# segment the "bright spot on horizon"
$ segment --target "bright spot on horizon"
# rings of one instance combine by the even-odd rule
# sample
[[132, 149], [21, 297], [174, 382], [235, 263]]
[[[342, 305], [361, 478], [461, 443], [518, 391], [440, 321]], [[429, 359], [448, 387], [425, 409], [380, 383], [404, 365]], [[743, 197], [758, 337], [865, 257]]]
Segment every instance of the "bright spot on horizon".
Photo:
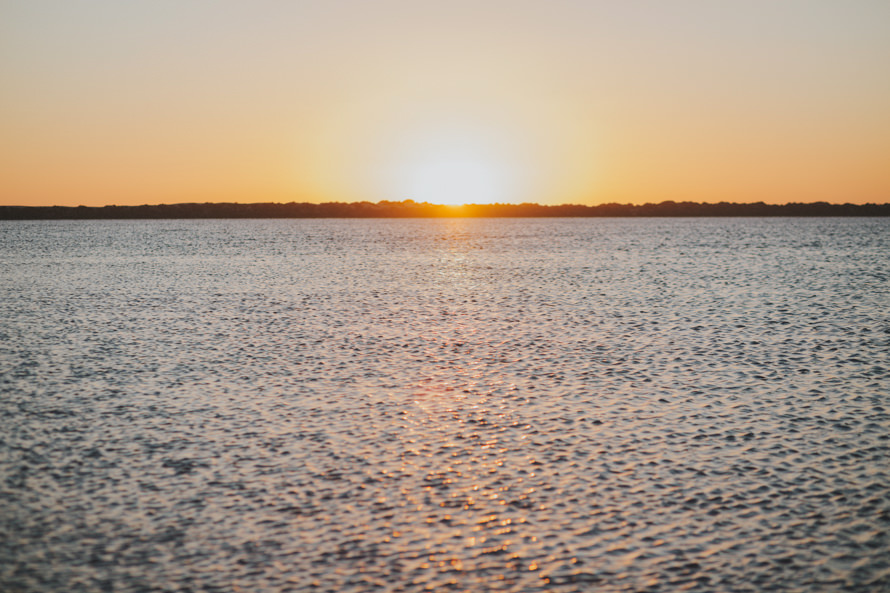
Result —
[[450, 140], [440, 138], [429, 140], [420, 146], [416, 146], [396, 165], [394, 173], [394, 194], [398, 198], [443, 205], [483, 204], [509, 201], [516, 181], [504, 158], [481, 143], [474, 143], [468, 139]]

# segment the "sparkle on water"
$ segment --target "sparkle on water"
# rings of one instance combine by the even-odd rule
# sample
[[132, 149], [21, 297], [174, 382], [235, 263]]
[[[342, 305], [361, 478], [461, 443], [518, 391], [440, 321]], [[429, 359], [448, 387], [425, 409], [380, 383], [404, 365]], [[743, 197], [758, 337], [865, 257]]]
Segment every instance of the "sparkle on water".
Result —
[[41, 591], [789, 591], [886, 590], [890, 584], [890, 435], [888, 353], [890, 349], [890, 224], [884, 220], [376, 220], [0, 222], [0, 591]]

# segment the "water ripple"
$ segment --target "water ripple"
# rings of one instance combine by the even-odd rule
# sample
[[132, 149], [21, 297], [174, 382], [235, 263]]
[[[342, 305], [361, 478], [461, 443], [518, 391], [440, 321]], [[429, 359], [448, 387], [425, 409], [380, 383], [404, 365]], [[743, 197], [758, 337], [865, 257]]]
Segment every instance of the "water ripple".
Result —
[[677, 591], [789, 591], [884, 590], [890, 588], [890, 360], [890, 224], [870, 219], [566, 220], [189, 221], [0, 223], [0, 589], [12, 591]]

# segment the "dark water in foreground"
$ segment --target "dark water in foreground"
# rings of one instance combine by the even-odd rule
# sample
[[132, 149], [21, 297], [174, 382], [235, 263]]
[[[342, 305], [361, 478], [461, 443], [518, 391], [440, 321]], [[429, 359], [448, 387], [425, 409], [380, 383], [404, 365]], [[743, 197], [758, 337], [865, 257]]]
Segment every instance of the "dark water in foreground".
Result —
[[890, 219], [500, 220], [337, 220], [0, 223], [0, 591], [160, 591], [881, 591], [890, 585]]

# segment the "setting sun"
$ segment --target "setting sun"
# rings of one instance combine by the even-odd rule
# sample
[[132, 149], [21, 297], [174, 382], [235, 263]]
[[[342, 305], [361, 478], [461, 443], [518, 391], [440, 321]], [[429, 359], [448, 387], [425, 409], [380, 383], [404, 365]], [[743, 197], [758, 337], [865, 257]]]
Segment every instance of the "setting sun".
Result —
[[396, 194], [401, 198], [446, 205], [459, 205], [473, 203], [483, 204], [510, 200], [510, 172], [505, 164], [481, 148], [455, 142], [433, 141], [398, 165], [395, 174]]

